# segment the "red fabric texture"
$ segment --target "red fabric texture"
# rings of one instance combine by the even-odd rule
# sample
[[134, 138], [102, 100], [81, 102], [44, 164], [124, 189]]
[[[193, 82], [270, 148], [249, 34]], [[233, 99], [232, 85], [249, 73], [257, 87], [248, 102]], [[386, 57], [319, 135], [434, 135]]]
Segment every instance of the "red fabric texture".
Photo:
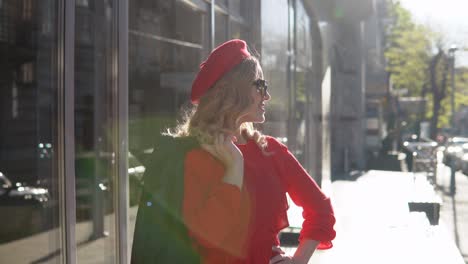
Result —
[[192, 103], [196, 104], [203, 95], [226, 73], [240, 63], [244, 59], [251, 56], [247, 49], [247, 45], [245, 41], [237, 39], [233, 39], [222, 44], [215, 48], [204, 62], [200, 65], [200, 69], [193, 83], [192, 82], [191, 99]]
[[244, 156], [244, 186], [241, 192], [237, 187], [222, 182], [224, 170], [222, 164], [205, 151], [200, 149], [194, 150], [187, 154], [185, 162], [185, 181], [183, 209], [183, 214], [190, 234], [195, 240], [202, 255], [203, 263], [267, 264], [272, 255], [272, 245], [279, 245], [278, 234], [280, 230], [288, 226], [287, 213], [288, 206], [285, 193], [288, 192], [294, 203], [303, 208], [304, 223], [300, 235], [300, 239], [310, 239], [320, 241], [319, 248], [326, 249], [331, 248], [335, 233], [333, 227], [335, 220], [330, 200], [321, 191], [318, 186], [284, 145], [268, 136], [267, 156], [263, 154], [261, 150], [254, 141], [250, 140], [244, 145], [238, 145]]

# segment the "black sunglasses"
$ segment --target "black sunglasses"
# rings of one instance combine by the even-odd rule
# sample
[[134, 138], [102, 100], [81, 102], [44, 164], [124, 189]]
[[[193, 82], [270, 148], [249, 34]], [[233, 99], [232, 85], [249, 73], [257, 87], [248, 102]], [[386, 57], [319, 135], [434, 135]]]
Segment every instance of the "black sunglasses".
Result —
[[267, 82], [266, 80], [262, 79], [258, 79], [254, 81], [253, 84], [254, 85], [256, 86], [257, 91], [259, 91], [263, 97], [266, 96], [268, 87]]

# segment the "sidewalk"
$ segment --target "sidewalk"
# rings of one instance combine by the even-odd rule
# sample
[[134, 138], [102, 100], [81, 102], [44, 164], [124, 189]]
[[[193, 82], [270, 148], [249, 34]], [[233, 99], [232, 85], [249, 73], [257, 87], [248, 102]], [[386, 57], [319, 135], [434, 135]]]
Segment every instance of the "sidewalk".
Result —
[[440, 188], [439, 193], [443, 200], [443, 205], [441, 209], [441, 224], [445, 225], [448, 228], [450, 237], [457, 245], [466, 263], [468, 263], [468, 177], [460, 172], [456, 173], [456, 183], [457, 191], [455, 196], [453, 197], [449, 195], [450, 175], [450, 168], [441, 164], [440, 163], [438, 170], [438, 176], [437, 183]]
[[[336, 228], [337, 236], [332, 249], [324, 251], [317, 251], [309, 263], [322, 263], [327, 264], [350, 263], [374, 264], [379, 263], [404, 264], [423, 263], [427, 264], [436, 263], [465, 264], [447, 227], [442, 223], [437, 226], [431, 226], [424, 213], [416, 212], [409, 212], [408, 202], [414, 194], [413, 173], [382, 171], [370, 171], [355, 181], [333, 181], [331, 196], [337, 220]], [[292, 254], [295, 248], [288, 248], [287, 251]]]

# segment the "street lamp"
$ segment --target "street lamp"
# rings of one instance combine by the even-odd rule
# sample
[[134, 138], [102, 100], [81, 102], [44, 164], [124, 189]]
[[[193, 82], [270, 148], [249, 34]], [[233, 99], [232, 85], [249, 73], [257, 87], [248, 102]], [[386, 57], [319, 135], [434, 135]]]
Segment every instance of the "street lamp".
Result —
[[[449, 56], [451, 60], [451, 75], [452, 81], [451, 102], [451, 124], [452, 130], [454, 129], [455, 125], [455, 99], [454, 101], [455, 93], [455, 53], [458, 49], [459, 48], [455, 45], [451, 45], [451, 46], [448, 51]], [[451, 164], [450, 189], [450, 193], [451, 195], [455, 195], [456, 191], [456, 179], [455, 181], [456, 174], [455, 176], [456, 171], [454, 161], [454, 159], [451, 159]]]
[[454, 129], [455, 123], [454, 124], [455, 110], [455, 53], [458, 49], [457, 45], [452, 44], [448, 51], [449, 56], [451, 60], [451, 76], [452, 82], [451, 101], [451, 123], [452, 129]]

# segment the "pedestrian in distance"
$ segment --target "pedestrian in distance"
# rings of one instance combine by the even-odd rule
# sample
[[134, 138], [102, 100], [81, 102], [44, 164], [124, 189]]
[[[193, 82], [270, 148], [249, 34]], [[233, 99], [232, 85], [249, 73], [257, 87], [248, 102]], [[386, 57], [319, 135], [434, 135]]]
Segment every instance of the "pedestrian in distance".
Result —
[[[142, 195], [136, 222], [132, 252], [132, 263], [141, 263], [270, 264], [306, 264], [316, 249], [330, 249], [335, 235], [334, 225], [335, 219], [330, 200], [286, 147], [273, 137], [264, 135], [254, 127], [253, 123], [263, 123], [265, 119], [265, 107], [271, 96], [258, 59], [249, 52], [246, 41], [235, 39], [226, 42], [214, 49], [202, 64], [192, 85], [191, 98], [194, 107], [177, 127], [167, 132], [158, 142], [147, 164]], [[304, 221], [300, 234], [298, 248], [293, 256], [286, 255], [281, 249], [278, 235], [281, 230], [289, 225], [287, 215], [288, 204], [286, 192], [294, 203], [303, 208]]]

